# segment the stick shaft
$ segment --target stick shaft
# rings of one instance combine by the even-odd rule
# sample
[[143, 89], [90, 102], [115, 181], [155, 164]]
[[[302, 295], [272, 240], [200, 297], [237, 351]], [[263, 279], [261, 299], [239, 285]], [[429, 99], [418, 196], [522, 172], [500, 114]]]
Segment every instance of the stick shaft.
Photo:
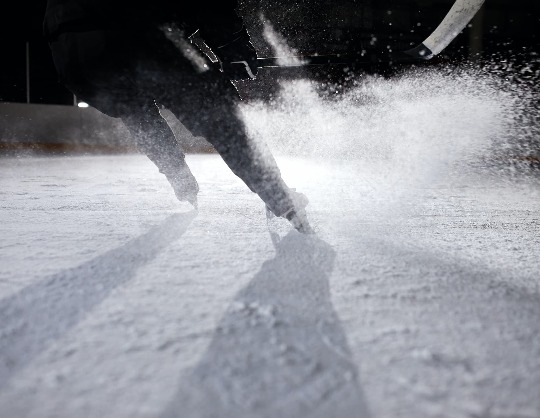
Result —
[[322, 65], [336, 64], [339, 65], [368, 65], [384, 63], [396, 63], [411, 64], [419, 61], [411, 57], [401, 53], [396, 54], [368, 53], [362, 54], [344, 54], [324, 55], [302, 56], [269, 57], [265, 58], [257, 58], [257, 64], [258, 68], [289, 68], [305, 66]]

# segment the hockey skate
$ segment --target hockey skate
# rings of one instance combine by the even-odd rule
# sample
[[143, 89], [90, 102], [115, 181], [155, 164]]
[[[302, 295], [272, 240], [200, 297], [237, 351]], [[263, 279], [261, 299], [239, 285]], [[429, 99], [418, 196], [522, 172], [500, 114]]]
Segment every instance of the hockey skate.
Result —
[[198, 209], [197, 196], [199, 189], [197, 181], [186, 164], [184, 164], [181, 169], [176, 171], [172, 175], [171, 173], [165, 174], [174, 191], [176, 196], [179, 201], [186, 201], [193, 205], [194, 209]]
[[[292, 188], [288, 192], [293, 203], [292, 207], [278, 217], [287, 219], [293, 226], [298, 231], [305, 234], [314, 234], [315, 232], [309, 223], [305, 209], [309, 202], [308, 197]], [[266, 209], [267, 217], [268, 221], [275, 216], [267, 205]]]

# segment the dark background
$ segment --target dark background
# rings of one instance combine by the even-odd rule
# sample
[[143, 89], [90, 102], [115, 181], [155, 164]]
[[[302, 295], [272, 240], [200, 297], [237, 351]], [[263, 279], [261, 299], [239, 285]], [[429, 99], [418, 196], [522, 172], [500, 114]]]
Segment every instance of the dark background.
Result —
[[[395, 50], [404, 50], [424, 40], [438, 24], [453, 4], [452, 0], [275, 0], [271, 1], [255, 0], [242, 0], [240, 8], [260, 56], [272, 56], [271, 49], [262, 36], [261, 16], [286, 38], [289, 45], [302, 54], [327, 54], [357, 51], [370, 45], [374, 38], [378, 47], [389, 46]], [[2, 11], [0, 32], [1, 62], [0, 101], [7, 102], [74, 105], [73, 95], [57, 83], [56, 76], [46, 41], [41, 36], [41, 26], [46, 0], [20, 0], [10, 4], [10, 9]], [[473, 22], [443, 53], [442, 59], [455, 62], [473, 59], [490, 59], [494, 54], [499, 59], [513, 59], [525, 66], [528, 60], [538, 60], [540, 23], [539, 2], [535, 0], [487, 0], [482, 9]], [[338, 78], [342, 71], [332, 72], [332, 67], [327, 67], [325, 77]], [[283, 70], [273, 70], [276, 76], [283, 75]], [[319, 68], [317, 75], [322, 76]]]

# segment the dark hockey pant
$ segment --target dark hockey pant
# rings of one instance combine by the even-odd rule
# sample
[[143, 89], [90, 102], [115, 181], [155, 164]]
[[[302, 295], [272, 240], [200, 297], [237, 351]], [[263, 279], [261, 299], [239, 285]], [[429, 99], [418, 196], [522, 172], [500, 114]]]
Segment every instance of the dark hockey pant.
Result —
[[63, 33], [51, 42], [52, 55], [61, 81], [78, 97], [107, 115], [121, 119], [129, 129], [140, 151], [146, 154], [167, 177], [176, 175], [179, 168], [184, 162], [184, 154], [168, 125], [160, 115], [158, 105], [169, 109], [195, 136], [203, 136], [213, 146], [233, 172], [244, 181], [249, 188], [258, 195], [277, 216], [283, 214], [293, 206], [288, 191], [273, 157], [263, 144], [257, 144], [247, 136], [244, 125], [238, 114], [239, 96], [234, 86], [179, 33], [166, 36], [167, 29], [150, 28], [143, 30], [99, 30]]

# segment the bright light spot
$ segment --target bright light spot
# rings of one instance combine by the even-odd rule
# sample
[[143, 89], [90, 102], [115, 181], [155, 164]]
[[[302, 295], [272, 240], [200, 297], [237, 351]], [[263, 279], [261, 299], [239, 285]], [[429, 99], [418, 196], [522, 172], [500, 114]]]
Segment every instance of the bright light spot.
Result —
[[85, 102], [78, 102], [78, 107], [83, 108], [87, 108], [90, 106]]

